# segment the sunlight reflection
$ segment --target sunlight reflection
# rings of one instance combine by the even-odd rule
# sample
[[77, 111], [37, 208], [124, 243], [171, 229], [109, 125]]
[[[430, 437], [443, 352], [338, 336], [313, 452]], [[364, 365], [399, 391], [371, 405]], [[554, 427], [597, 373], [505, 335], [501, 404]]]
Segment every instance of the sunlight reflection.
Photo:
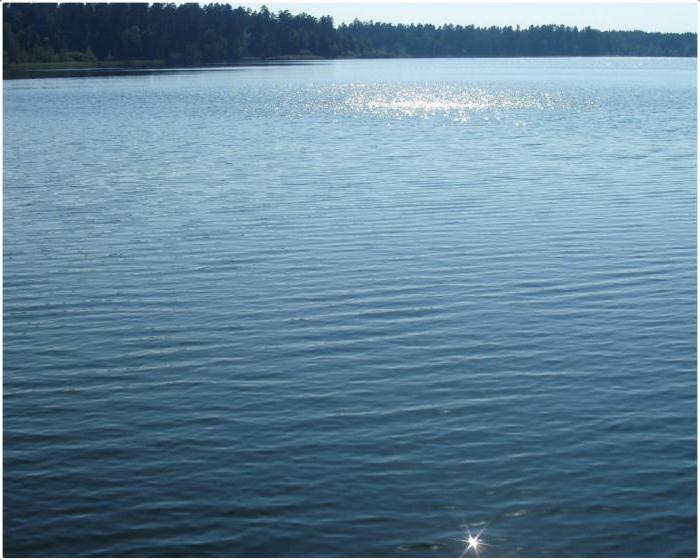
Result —
[[481, 548], [486, 546], [486, 545], [481, 538], [484, 528], [481, 529], [476, 535], [472, 535], [471, 531], [468, 526], [466, 529], [466, 534], [459, 540], [466, 546], [461, 556], [463, 557], [469, 554], [469, 553], [473, 553], [476, 557], [479, 557], [479, 553]]
[[[350, 111], [375, 114], [381, 116], [410, 117], [427, 117], [439, 115], [451, 117], [457, 122], [467, 122], [472, 114], [488, 111], [495, 113], [495, 120], [500, 121], [499, 111], [523, 110], [571, 109], [570, 104], [549, 94], [537, 95], [513, 92], [496, 91], [474, 88], [469, 89], [446, 87], [435, 88], [423, 87], [415, 87], [395, 89], [385, 89], [381, 87], [359, 86], [345, 98], [345, 109]], [[489, 122], [489, 117], [484, 117], [485, 121]]]

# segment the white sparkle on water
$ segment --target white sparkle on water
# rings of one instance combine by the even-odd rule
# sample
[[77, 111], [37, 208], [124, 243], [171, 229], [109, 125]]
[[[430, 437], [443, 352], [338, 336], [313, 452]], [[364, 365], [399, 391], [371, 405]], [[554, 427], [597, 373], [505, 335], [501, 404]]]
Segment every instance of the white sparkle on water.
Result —
[[[475, 113], [494, 112], [496, 117], [500, 111], [517, 110], [534, 110], [571, 109], [571, 104], [548, 93], [541, 95], [530, 92], [476, 88], [464, 88], [452, 86], [390, 86], [358, 84], [345, 90], [346, 97], [340, 105], [351, 112], [369, 113], [380, 116], [393, 116], [398, 118], [446, 116], [463, 123]], [[485, 116], [484, 120], [489, 121], [491, 116]]]
[[473, 536], [470, 530], [467, 526], [466, 534], [459, 540], [467, 546], [462, 554], [462, 558], [470, 552], [474, 553], [478, 558], [479, 552], [481, 547], [486, 546], [484, 542], [480, 539], [484, 529], [483, 528], [480, 532]]

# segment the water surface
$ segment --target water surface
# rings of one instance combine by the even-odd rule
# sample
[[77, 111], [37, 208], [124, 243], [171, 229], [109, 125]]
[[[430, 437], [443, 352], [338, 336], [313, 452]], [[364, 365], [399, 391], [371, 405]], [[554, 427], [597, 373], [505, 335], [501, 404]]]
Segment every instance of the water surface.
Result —
[[239, 555], [454, 556], [463, 552], [464, 525], [483, 532], [486, 556], [695, 556], [696, 430], [695, 59], [603, 59], [376, 60], [10, 81], [4, 83], [4, 468], [5, 554], [15, 556], [233, 556]]

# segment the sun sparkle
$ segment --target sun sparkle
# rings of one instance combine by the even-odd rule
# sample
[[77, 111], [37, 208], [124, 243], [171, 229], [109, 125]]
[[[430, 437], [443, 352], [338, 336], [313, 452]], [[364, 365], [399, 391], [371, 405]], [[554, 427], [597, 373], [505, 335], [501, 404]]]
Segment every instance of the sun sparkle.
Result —
[[462, 558], [470, 552], [474, 553], [478, 558], [481, 547], [486, 546], [481, 537], [483, 530], [479, 531], [480, 532], [473, 536], [470, 530], [467, 526], [466, 533], [460, 540], [466, 547], [462, 554]]

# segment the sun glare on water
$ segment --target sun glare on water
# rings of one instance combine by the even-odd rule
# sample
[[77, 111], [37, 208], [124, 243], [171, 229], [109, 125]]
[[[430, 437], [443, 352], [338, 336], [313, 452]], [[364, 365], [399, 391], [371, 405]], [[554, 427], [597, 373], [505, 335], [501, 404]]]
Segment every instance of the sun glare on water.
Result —
[[567, 102], [560, 100], [549, 94], [537, 95], [520, 92], [497, 91], [477, 88], [433, 87], [420, 87], [384, 88], [380, 86], [358, 86], [345, 97], [344, 107], [346, 111], [368, 113], [379, 116], [400, 118], [442, 116], [450, 117], [457, 121], [466, 122], [475, 113], [494, 112], [498, 121], [500, 111], [523, 110], [567, 109], [571, 107]]
[[466, 528], [466, 533], [460, 540], [465, 546], [462, 557], [472, 554], [477, 557], [479, 557], [481, 549], [486, 546], [481, 538], [484, 528], [475, 535], [472, 534], [470, 529]]

